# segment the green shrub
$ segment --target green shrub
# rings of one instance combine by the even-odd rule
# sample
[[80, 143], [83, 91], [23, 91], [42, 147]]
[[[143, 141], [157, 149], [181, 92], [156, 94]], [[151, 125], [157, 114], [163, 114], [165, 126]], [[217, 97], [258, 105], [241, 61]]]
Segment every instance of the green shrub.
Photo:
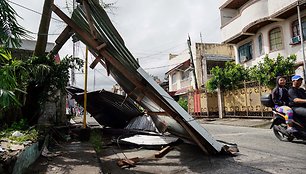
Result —
[[184, 110], [188, 111], [188, 102], [186, 98], [180, 97], [178, 101], [178, 103]]

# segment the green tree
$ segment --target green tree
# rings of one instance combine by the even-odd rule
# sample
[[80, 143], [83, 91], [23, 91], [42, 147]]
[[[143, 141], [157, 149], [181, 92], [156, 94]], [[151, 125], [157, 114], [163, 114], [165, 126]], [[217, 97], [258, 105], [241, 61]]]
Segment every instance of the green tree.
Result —
[[0, 113], [2, 109], [3, 110], [6, 110], [12, 107], [17, 106], [21, 106], [21, 104], [16, 96], [16, 91], [20, 92], [24, 90], [22, 82], [21, 84], [20, 82], [24, 79], [26, 79], [27, 74], [22, 66], [22, 61], [18, 60], [13, 60], [13, 59], [10, 52], [6, 50], [2, 47], [0, 47]]
[[188, 111], [188, 102], [186, 98], [180, 97], [178, 101], [178, 103], [184, 110]]
[[279, 55], [275, 58], [269, 58], [267, 54], [264, 58], [263, 62], [261, 61], [256, 65], [251, 68], [250, 69], [250, 76], [251, 80], [255, 80], [259, 82], [263, 85], [272, 88], [275, 86], [275, 81], [276, 77], [281, 75], [284, 76], [289, 76], [293, 74], [294, 74], [294, 67], [296, 59], [296, 55], [291, 55], [286, 58], [282, 57], [284, 56]]
[[239, 64], [237, 64], [234, 62], [226, 62], [225, 67], [221, 68], [217, 66], [211, 69], [212, 78], [209, 79], [206, 84], [206, 88], [210, 91], [216, 90], [219, 86], [221, 90], [226, 90], [233, 89], [237, 88], [239, 84], [243, 81], [248, 79], [248, 70]]

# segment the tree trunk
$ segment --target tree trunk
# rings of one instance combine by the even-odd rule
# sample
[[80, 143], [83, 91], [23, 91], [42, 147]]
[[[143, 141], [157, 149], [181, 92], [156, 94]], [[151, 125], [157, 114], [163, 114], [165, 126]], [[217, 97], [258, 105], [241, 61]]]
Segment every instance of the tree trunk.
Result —
[[220, 118], [222, 119], [224, 116], [224, 102], [222, 94], [222, 91], [220, 87], [219, 86], [217, 90], [218, 102], [219, 117]]
[[34, 53], [34, 56], [38, 56], [36, 57], [43, 56], [45, 53], [48, 37], [48, 33], [50, 24], [52, 9], [51, 11], [51, 6], [54, 2], [54, 0], [45, 0], [43, 8], [43, 10], [39, 28], [37, 41]]

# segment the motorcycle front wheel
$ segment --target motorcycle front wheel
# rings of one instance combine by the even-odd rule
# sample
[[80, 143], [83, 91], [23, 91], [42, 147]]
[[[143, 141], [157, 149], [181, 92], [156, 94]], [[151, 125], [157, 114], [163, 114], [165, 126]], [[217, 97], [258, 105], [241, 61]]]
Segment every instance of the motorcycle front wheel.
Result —
[[273, 127], [273, 131], [275, 135], [279, 140], [284, 141], [292, 142], [294, 138], [295, 137], [286, 134], [281, 131], [286, 131], [286, 126], [278, 125], [274, 125]]

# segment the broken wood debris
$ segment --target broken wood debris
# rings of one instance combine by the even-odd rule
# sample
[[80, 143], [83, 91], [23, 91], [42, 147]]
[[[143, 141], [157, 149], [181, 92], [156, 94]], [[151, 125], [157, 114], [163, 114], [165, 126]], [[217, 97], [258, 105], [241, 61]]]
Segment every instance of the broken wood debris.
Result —
[[117, 165], [121, 168], [128, 168], [137, 166], [135, 164], [141, 160], [137, 157], [134, 158], [126, 159], [121, 159], [117, 161]]
[[154, 155], [156, 159], [157, 158], [162, 158], [163, 157], [173, 149], [173, 147], [171, 146], [167, 146]]

